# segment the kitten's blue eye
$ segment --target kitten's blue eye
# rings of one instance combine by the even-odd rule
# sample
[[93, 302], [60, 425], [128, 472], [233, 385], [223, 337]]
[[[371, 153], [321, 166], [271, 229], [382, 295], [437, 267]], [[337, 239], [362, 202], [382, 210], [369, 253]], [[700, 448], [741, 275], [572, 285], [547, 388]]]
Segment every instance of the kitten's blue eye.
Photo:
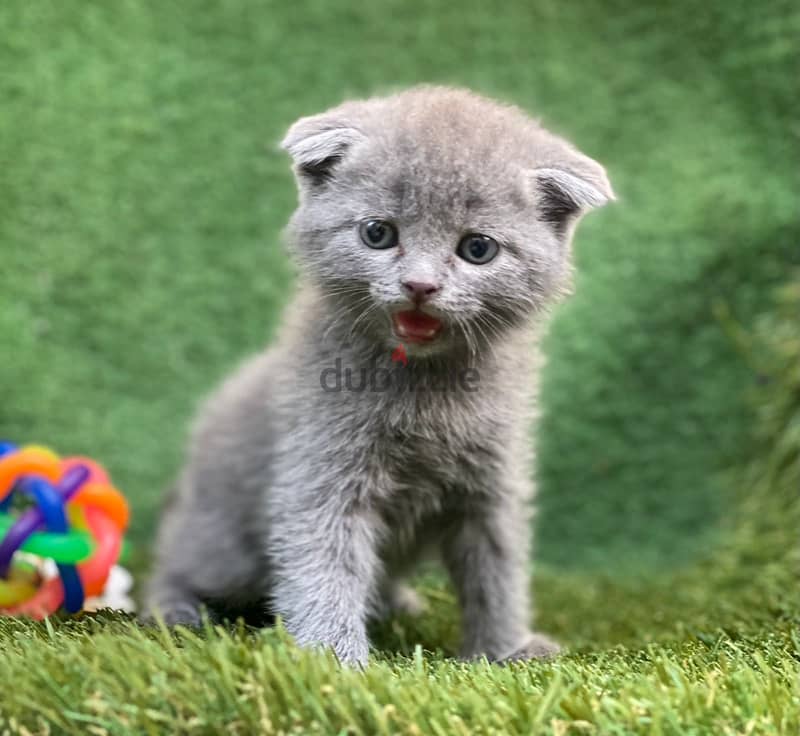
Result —
[[456, 252], [460, 257], [469, 262], [478, 265], [486, 264], [496, 256], [499, 250], [499, 247], [495, 240], [487, 236], [479, 234], [468, 234], [462, 238], [458, 245]]
[[369, 247], [375, 249], [385, 249], [393, 247], [398, 244], [398, 235], [396, 227], [392, 224], [386, 221], [380, 220], [369, 220], [362, 222], [359, 228], [359, 233], [362, 240]]

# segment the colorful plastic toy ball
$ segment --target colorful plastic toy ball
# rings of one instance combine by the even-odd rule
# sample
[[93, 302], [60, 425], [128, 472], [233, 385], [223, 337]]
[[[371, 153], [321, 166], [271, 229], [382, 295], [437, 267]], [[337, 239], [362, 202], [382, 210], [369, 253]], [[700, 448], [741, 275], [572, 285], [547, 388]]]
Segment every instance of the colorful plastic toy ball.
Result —
[[[9, 443], [0, 442], [0, 614], [43, 618], [63, 608], [72, 614], [84, 608], [85, 597], [100, 595], [121, 550], [123, 534], [129, 521], [129, 509], [125, 498], [111, 483], [106, 471], [94, 461], [80, 457], [60, 458], [46, 447], [30, 446], [18, 448]], [[47, 576], [48, 560], [54, 561], [59, 575]]]

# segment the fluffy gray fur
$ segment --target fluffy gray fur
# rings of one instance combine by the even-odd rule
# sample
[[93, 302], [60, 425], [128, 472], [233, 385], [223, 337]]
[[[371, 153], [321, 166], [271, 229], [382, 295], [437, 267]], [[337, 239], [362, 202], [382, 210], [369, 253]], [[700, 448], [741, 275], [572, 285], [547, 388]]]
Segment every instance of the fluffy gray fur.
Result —
[[[531, 433], [539, 358], [537, 342], [548, 306], [570, 286], [570, 239], [580, 215], [614, 197], [603, 168], [518, 110], [456, 88], [421, 87], [383, 98], [347, 102], [325, 113], [301, 119], [291, 127], [282, 144], [294, 161], [300, 202], [288, 228], [289, 242], [302, 271], [298, 293], [288, 309], [277, 343], [241, 366], [206, 403], [194, 426], [186, 464], [162, 522], [148, 604], [169, 622], [197, 622], [201, 605], [224, 601], [228, 610], [265, 602], [301, 644], [329, 646], [344, 663], [365, 664], [368, 657], [367, 619], [390, 607], [418, 608], [418, 601], [402, 581], [428, 551], [439, 553], [455, 585], [463, 611], [463, 655], [504, 659], [553, 655], [558, 646], [530, 630], [529, 570], [530, 502], [533, 493]], [[412, 306], [401, 282], [430, 282], [440, 287], [423, 308], [444, 322], [442, 335], [430, 344], [408, 346], [408, 366], [392, 363], [392, 312]], [[326, 391], [320, 376], [340, 359], [358, 385], [361, 369], [396, 378], [386, 391]], [[457, 242], [468, 231], [486, 234], [501, 244], [496, 259], [475, 266], [456, 255]], [[392, 221], [399, 230], [399, 246], [384, 250], [368, 249], [359, 237], [359, 223], [370, 218]], [[447, 380], [467, 369], [475, 371], [470, 382]]]

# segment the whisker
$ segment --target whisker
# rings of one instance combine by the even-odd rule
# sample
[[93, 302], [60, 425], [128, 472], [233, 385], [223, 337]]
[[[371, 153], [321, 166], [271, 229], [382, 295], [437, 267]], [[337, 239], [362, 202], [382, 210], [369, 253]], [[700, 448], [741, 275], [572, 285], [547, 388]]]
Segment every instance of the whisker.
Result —
[[[371, 300], [370, 294], [364, 294], [358, 299], [351, 303], [345, 304], [339, 307], [330, 318], [331, 322], [323, 334], [322, 339], [323, 343], [327, 339], [331, 331], [341, 323], [345, 317], [352, 313], [354, 309]], [[344, 341], [347, 342], [350, 333], [349, 332]]]
[[361, 313], [352, 324], [346, 336], [345, 341], [349, 341], [349, 340], [357, 326], [360, 321], [368, 315], [380, 305], [374, 302], [361, 312]]
[[471, 356], [474, 360], [477, 354], [477, 347], [474, 342], [472, 333], [468, 321], [454, 313], [453, 318], [464, 336]]

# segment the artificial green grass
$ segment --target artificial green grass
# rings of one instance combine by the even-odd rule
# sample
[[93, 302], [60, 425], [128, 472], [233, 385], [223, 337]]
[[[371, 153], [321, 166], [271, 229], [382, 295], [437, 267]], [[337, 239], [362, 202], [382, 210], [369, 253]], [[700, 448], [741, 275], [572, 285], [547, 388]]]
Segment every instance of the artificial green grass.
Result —
[[430, 658], [421, 653], [374, 663], [363, 673], [341, 670], [331, 658], [295, 650], [280, 631], [248, 632], [145, 632], [123, 622], [102, 618], [60, 630], [3, 623], [3, 633], [16, 636], [0, 667], [18, 694], [3, 705], [5, 729], [82, 734], [178, 733], [256, 733], [387, 734], [654, 734], [727, 733], [792, 734], [800, 721], [800, 640], [795, 627], [785, 624], [735, 637], [720, 632], [706, 639], [688, 639], [680, 644], [631, 650], [618, 648], [587, 656], [569, 655], [553, 663], [502, 668], [483, 663], [467, 664]]
[[[332, 656], [297, 650], [281, 628], [258, 631], [210, 625], [201, 630], [142, 628], [122, 616], [110, 614], [37, 624], [13, 619], [0, 620], [4, 654], [0, 661], [0, 682], [6, 683], [6, 697], [0, 704], [0, 726], [15, 731], [114, 734], [154, 733], [549, 734], [794, 734], [800, 724], [800, 556], [795, 537], [800, 511], [796, 488], [785, 488], [782, 496], [771, 492], [747, 497], [735, 528], [726, 531], [729, 544], [702, 564], [679, 575], [635, 583], [542, 573], [538, 581], [542, 627], [559, 635], [571, 648], [554, 662], [501, 666], [454, 661], [456, 609], [451, 593], [438, 586], [422, 586], [432, 611], [419, 620], [392, 620], [374, 628], [379, 648], [365, 672], [342, 670]], [[418, 641], [435, 651], [424, 652]]]
[[0, 703], [0, 726], [13, 732], [125, 734], [146, 733], [558, 734], [794, 734], [800, 723], [800, 558], [795, 538], [800, 519], [796, 486], [776, 495], [772, 486], [767, 494], [750, 495], [742, 506], [735, 528], [725, 531], [729, 543], [698, 567], [654, 581], [624, 582], [543, 571], [537, 582], [543, 628], [558, 634], [570, 650], [554, 662], [500, 666], [450, 660], [457, 642], [455, 603], [450, 592], [437, 585], [422, 585], [432, 611], [420, 619], [392, 620], [374, 628], [379, 648], [365, 673], [342, 670], [331, 656], [297, 650], [281, 629], [255, 631], [239, 626], [187, 630], [143, 629], [123, 616], [108, 614], [38, 624], [12, 619], [0, 620], [0, 641], [4, 641], [0, 672], [6, 695]]

